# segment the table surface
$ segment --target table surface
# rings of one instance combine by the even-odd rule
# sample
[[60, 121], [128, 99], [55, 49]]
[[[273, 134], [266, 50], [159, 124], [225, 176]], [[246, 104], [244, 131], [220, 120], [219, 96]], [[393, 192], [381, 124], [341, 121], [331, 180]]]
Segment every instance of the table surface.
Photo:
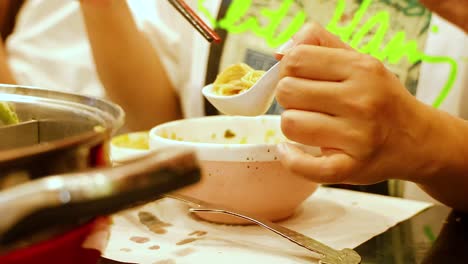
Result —
[[362, 263], [377, 263], [381, 264], [392, 263], [468, 263], [468, 214], [461, 213], [452, 211], [444, 206], [437, 205], [408, 220], [399, 224], [380, 235], [373, 238], [355, 249], [363, 258]]
[[[441, 205], [436, 205], [409, 219], [399, 224], [384, 233], [373, 238], [361, 245], [355, 249], [362, 257], [362, 263], [390, 264], [395, 263], [400, 264], [425, 263], [468, 263], [468, 214], [453, 211], [446, 207]], [[117, 264], [118, 262], [106, 259], [102, 259], [101, 264]]]

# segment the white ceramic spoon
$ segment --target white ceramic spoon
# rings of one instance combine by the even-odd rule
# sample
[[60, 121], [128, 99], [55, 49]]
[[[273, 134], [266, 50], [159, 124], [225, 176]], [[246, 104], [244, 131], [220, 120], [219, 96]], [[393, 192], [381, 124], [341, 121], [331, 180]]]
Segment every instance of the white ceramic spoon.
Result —
[[271, 105], [275, 95], [275, 89], [279, 79], [279, 62], [273, 66], [250, 88], [246, 91], [236, 95], [227, 96], [223, 95], [219, 95], [214, 92], [212, 84], [205, 86], [202, 91], [203, 94], [209, 102], [223, 114], [231, 115], [254, 116], [261, 115], [267, 112], [267, 111]]

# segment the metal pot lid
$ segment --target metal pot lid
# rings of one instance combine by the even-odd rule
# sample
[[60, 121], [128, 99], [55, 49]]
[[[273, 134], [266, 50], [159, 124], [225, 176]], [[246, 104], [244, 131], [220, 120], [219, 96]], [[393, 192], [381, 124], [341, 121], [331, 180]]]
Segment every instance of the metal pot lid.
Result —
[[12, 105], [19, 118], [20, 122], [25, 122], [33, 120], [63, 120], [79, 122], [90, 125], [101, 126], [107, 130], [110, 130], [111, 134], [115, 133], [124, 123], [124, 112], [120, 106], [105, 100], [97, 98], [82, 95], [30, 87], [14, 85], [0, 85], [0, 102], [6, 102]]
[[0, 143], [0, 151], [29, 146], [44, 142], [50, 142], [81, 134], [99, 128], [110, 134], [114, 134], [123, 124], [124, 120], [124, 113], [121, 107], [110, 102], [101, 99], [74, 94], [28, 87], [9, 85], [0, 85], [0, 101], [5, 103], [12, 107], [19, 120], [19, 124], [0, 126], [0, 138], [4, 139]]
[[103, 143], [124, 124], [124, 113], [121, 107], [113, 103], [101, 99], [80, 95], [36, 88], [12, 85], [0, 85], [0, 102], [5, 102], [13, 108], [19, 118], [19, 124], [7, 125], [0, 126], [0, 177], [0, 192], [2, 188], [2, 180], [23, 171], [27, 172], [33, 178], [45, 176], [49, 173], [56, 173], [70, 171], [84, 168], [89, 165], [87, 159], [89, 149]]

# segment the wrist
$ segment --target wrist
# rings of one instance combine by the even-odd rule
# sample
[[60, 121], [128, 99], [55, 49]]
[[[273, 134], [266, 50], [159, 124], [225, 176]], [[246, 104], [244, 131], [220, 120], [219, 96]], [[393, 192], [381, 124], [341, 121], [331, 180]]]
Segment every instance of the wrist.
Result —
[[427, 130], [424, 134], [424, 139], [421, 153], [423, 162], [421, 164], [420, 170], [412, 180], [412, 181], [423, 184], [435, 184], [454, 175], [459, 175], [464, 173], [468, 168], [468, 146], [466, 139], [468, 135], [468, 122], [464, 120], [451, 115], [447, 112], [436, 109], [428, 105], [424, 105], [427, 116]]
[[467, 175], [468, 169], [468, 143], [466, 139], [468, 135], [468, 122], [464, 120], [451, 115], [443, 111], [431, 108], [434, 117], [431, 135], [426, 144], [431, 147], [425, 149], [427, 152], [426, 156], [429, 157], [432, 164], [427, 164], [426, 169], [420, 177], [415, 180], [423, 190], [436, 199], [445, 204], [458, 210], [468, 211], [468, 206], [466, 197], [466, 193], [468, 189], [468, 179]]

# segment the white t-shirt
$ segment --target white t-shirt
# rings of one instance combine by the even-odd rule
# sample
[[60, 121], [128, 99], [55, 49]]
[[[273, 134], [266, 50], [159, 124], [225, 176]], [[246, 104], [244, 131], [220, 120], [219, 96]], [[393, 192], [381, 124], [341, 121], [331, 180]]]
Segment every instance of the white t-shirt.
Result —
[[[14, 31], [10, 36], [5, 44], [7, 51], [9, 63], [17, 81], [23, 85], [35, 86], [47, 89], [58, 90], [100, 97], [105, 97], [105, 92], [98, 78], [95, 68], [90, 47], [78, 1], [64, 0], [26, 0], [20, 11]], [[130, 0], [129, 4], [132, 11], [136, 15], [138, 24], [142, 27], [156, 15], [153, 1]]]
[[[468, 35], [458, 28], [439, 17], [434, 15], [432, 21], [432, 26], [437, 26], [439, 29], [437, 33], [430, 33], [427, 42], [425, 52], [427, 54], [438, 56], [446, 56], [452, 58], [457, 64], [457, 72], [452, 89], [445, 100], [439, 108], [468, 120]], [[440, 64], [423, 63], [419, 80], [419, 84], [417, 92], [417, 98], [426, 103], [432, 103], [437, 97], [439, 92], [444, 86], [450, 75], [451, 68], [448, 63]]]
[[48, 0], [28, 0], [20, 11], [14, 31], [7, 40], [6, 47], [9, 57], [9, 63], [19, 84], [37, 86], [43, 88], [96, 96], [104, 96], [103, 89], [96, 74], [88, 41], [85, 37], [85, 30], [78, 3], [74, 1]]

